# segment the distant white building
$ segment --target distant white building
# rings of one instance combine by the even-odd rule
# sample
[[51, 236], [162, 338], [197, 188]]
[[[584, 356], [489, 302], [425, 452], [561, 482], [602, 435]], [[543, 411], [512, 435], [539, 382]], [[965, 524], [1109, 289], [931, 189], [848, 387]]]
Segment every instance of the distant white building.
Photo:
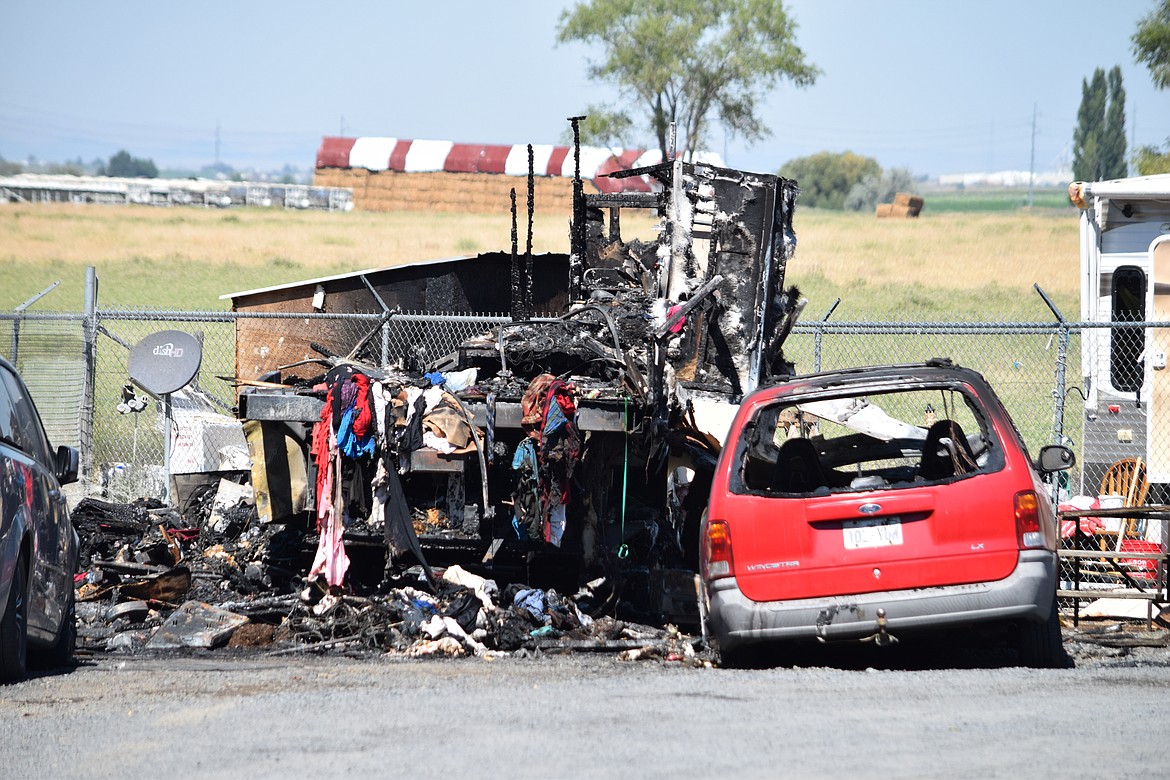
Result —
[[1027, 187], [1030, 182], [1036, 187], [1065, 187], [1072, 181], [1072, 171], [1055, 171], [1030, 173], [1029, 171], [1007, 170], [1008, 171], [967, 173], [939, 175], [938, 182], [941, 187]]

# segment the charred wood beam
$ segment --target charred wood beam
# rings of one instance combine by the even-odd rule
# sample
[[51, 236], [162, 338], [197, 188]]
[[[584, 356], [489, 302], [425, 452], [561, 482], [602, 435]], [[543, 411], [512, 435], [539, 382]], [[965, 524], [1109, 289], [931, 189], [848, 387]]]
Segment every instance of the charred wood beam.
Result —
[[533, 282], [533, 257], [532, 253], [535, 198], [534, 175], [534, 149], [532, 144], [527, 144], [528, 163], [527, 186], [527, 235], [525, 257], [524, 292], [524, 310], [530, 317], [533, 312], [532, 286]]
[[655, 209], [662, 207], [664, 201], [660, 194], [656, 193], [604, 193], [584, 195], [588, 205], [592, 207], [603, 208], [632, 208]]
[[586, 204], [580, 172], [580, 123], [584, 116], [569, 117], [572, 126], [574, 154], [573, 201], [573, 212], [571, 234], [571, 254], [569, 268], [569, 292], [571, 300], [579, 300], [581, 296], [581, 279], [586, 248]]
[[510, 315], [513, 320], [527, 319], [527, 315], [525, 311], [525, 286], [518, 254], [518, 232], [516, 192], [515, 188], [510, 188], [511, 241], [511, 276]]

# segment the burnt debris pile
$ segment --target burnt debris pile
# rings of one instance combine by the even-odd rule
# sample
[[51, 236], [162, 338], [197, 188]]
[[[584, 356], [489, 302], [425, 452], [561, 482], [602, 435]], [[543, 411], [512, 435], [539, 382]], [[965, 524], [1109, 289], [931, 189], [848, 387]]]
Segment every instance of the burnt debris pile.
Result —
[[308, 530], [261, 522], [254, 506], [244, 499], [229, 507], [203, 500], [186, 517], [154, 500], [122, 505], [85, 498], [73, 512], [84, 550], [77, 590], [79, 646], [83, 651], [130, 652], [192, 648], [259, 648], [273, 654], [313, 651], [380, 651], [404, 656], [513, 655], [589, 650], [612, 651], [630, 659], [649, 658], [705, 663], [709, 656], [696, 650], [697, 641], [671, 627], [658, 628], [590, 614], [607, 603], [603, 582], [588, 583], [571, 597], [521, 584], [499, 585], [455, 565], [430, 571], [417, 564], [372, 587], [339, 589], [301, 575], [313, 558], [318, 541]]
[[[373, 297], [385, 320], [355, 343], [323, 319], [242, 320], [237, 336], [237, 418], [247, 469], [193, 474], [170, 483], [172, 506], [83, 504], [76, 514], [86, 550], [82, 598], [87, 641], [104, 648], [272, 643], [277, 653], [299, 648], [372, 648], [416, 655], [608, 648], [636, 657], [692, 659], [693, 639], [701, 625], [697, 575], [701, 518], [724, 434], [740, 399], [760, 384], [792, 370], [781, 347], [803, 305], [795, 288], [783, 289], [786, 266], [796, 247], [791, 223], [797, 185], [778, 177], [679, 160], [611, 175], [642, 184], [586, 195], [576, 179], [570, 254], [533, 256], [531, 174], [528, 248], [519, 252], [514, 206], [512, 252], [335, 279], [251, 294], [252, 312], [356, 312]], [[394, 351], [384, 329], [402, 312], [431, 300], [467, 311], [511, 311], [511, 321], [438, 350], [414, 342]], [[621, 214], [634, 209], [654, 216], [657, 240], [623, 238]]]

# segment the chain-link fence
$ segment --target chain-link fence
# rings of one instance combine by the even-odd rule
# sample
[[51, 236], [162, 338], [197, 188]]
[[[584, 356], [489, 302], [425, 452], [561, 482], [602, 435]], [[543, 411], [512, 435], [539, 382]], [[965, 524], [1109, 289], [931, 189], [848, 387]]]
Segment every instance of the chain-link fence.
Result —
[[[96, 310], [91, 314], [0, 314], [0, 349], [23, 373], [43, 414], [51, 440], [82, 447], [84, 490], [120, 501], [164, 493], [167, 422], [172, 428], [171, 472], [247, 468], [246, 446], [234, 415], [238, 377], [259, 378], [258, 366], [272, 367], [278, 345], [294, 336], [327, 354], [353, 355], [371, 362], [416, 370], [453, 351], [468, 338], [510, 320], [499, 315], [385, 314], [276, 314]], [[1004, 402], [1033, 456], [1044, 444], [1063, 442], [1075, 450], [1078, 466], [1055, 485], [1057, 498], [1090, 507], [1167, 502], [1170, 482], [1170, 428], [1162, 419], [1170, 407], [1170, 325], [1154, 323], [916, 323], [823, 321], [798, 324], [783, 347], [801, 374], [853, 366], [916, 362], [944, 356], [984, 374]], [[143, 339], [162, 330], [182, 330], [202, 344], [202, 363], [191, 385], [171, 395], [171, 413], [132, 384], [128, 366], [131, 350]], [[1141, 553], [1157, 549], [1168, 535], [1164, 520], [1127, 522], [1105, 518], [1088, 535], [1092, 547]], [[1110, 573], [1075, 572], [1088, 587], [1110, 588], [1127, 579], [1113, 564]], [[1148, 582], [1151, 563], [1133, 559], [1123, 564]], [[1070, 581], [1075, 573], [1067, 568], [1061, 579]]]
[[[181, 330], [194, 336], [202, 344], [202, 363], [188, 391], [205, 411], [233, 415], [236, 376], [256, 377], [249, 369], [291, 333], [301, 333], [308, 344], [317, 332], [329, 332], [330, 352], [415, 370], [452, 351], [464, 340], [510, 320], [501, 315], [387, 314], [273, 314], [105, 310], [88, 317], [77, 313], [0, 314], [0, 353], [16, 363], [34, 392], [52, 441], [82, 446], [89, 429], [88, 454], [96, 472], [111, 464], [162, 465], [161, 408], [154, 398], [139, 412], [129, 400], [143, 394], [131, 385], [128, 362], [131, 349], [148, 335], [164, 330]], [[1080, 465], [1064, 488], [1066, 494], [1097, 494], [1106, 467], [1125, 458], [1143, 458], [1150, 483], [1170, 484], [1170, 426], [1160, 426], [1161, 399], [1170, 394], [1170, 371], [1165, 371], [1165, 353], [1151, 354], [1146, 398], [1141, 393], [1146, 344], [1164, 338], [1170, 346], [1170, 327], [1147, 322], [1111, 328], [1094, 323], [967, 323], [818, 322], [798, 324], [784, 348], [800, 374], [852, 366], [915, 362], [942, 356], [981, 372], [1001, 396], [1033, 454], [1043, 444], [1062, 441], [1075, 449]], [[92, 373], [92, 410], [86, 409], [86, 379]]]
[[[413, 370], [455, 350], [464, 340], [509, 319], [495, 315], [331, 314], [263, 315], [217, 312], [160, 312], [108, 309], [92, 314], [0, 314], [0, 353], [14, 362], [29, 384], [52, 442], [77, 446], [82, 450], [82, 489], [122, 502], [145, 496], [161, 496], [165, 493], [166, 431], [169, 425], [175, 450], [170, 453], [170, 474], [246, 468], [246, 447], [234, 412], [239, 370], [250, 358], [261, 359], [269, 348], [296, 332], [328, 331], [331, 348], [321, 347], [319, 371], [328, 367], [327, 353], [345, 355], [353, 353], [383, 365], [398, 364]], [[151, 398], [131, 381], [130, 352], [149, 335], [176, 329], [196, 337], [201, 346], [201, 362], [192, 382], [166, 399]]]
[[[132, 385], [127, 364], [131, 349], [147, 336], [162, 330], [180, 330], [195, 336], [202, 346], [202, 365], [189, 387], [177, 394], [175, 418], [196, 407], [201, 413], [233, 416], [237, 376], [253, 379], [266, 354], [295, 332], [317, 347], [313, 334], [328, 333], [329, 352], [416, 370], [457, 348], [462, 341], [510, 320], [500, 315], [386, 314], [275, 314], [107, 310], [94, 312], [91, 327], [84, 314], [0, 314], [0, 353], [14, 359], [33, 391], [53, 441], [84, 446], [89, 478], [97, 487], [113, 467], [122, 474], [162, 470], [164, 409], [156, 398], [137, 411], [144, 393]], [[1106, 378], [1083, 377], [1082, 364], [1096, 370], [1110, 363], [1092, 352], [1108, 344], [1110, 329], [1082, 323], [964, 323], [816, 322], [797, 325], [784, 347], [800, 374], [853, 366], [921, 361], [944, 356], [983, 373], [1001, 397], [1033, 454], [1042, 445], [1061, 440], [1073, 447], [1086, 471], [1077, 470], [1064, 487], [1065, 494], [1097, 494], [1101, 468], [1129, 453], [1145, 457], [1148, 399], [1136, 399], [1133, 392], [1113, 392]], [[86, 373], [92, 361], [92, 409], [86, 409]], [[156, 477], [138, 475], [133, 482], [149, 482]], [[1164, 453], [1170, 467], [1170, 440]], [[217, 451], [214, 440], [206, 448]]]

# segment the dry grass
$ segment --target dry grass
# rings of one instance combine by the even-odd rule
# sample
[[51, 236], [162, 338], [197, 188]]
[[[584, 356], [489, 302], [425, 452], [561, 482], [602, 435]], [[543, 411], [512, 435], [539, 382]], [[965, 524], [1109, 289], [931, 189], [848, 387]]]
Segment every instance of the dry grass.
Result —
[[[135, 206], [5, 205], [0, 206], [0, 310], [10, 310], [54, 281], [62, 282], [36, 309], [75, 311], [82, 307], [85, 266], [95, 265], [101, 283], [99, 301], [105, 307], [223, 309], [225, 293], [403, 262], [510, 249], [510, 220], [505, 207], [493, 215], [413, 212], [348, 214], [257, 209], [213, 210]], [[810, 297], [809, 314], [819, 316], [839, 295], [844, 303], [833, 319], [1049, 319], [1030, 285], [1039, 282], [1073, 318], [1077, 296], [1077, 226], [1075, 213], [999, 213], [926, 215], [916, 220], [876, 220], [872, 216], [798, 208], [796, 223], [799, 244], [787, 277]], [[568, 251], [568, 219], [564, 214], [537, 215], [534, 228], [534, 251]], [[649, 221], [623, 217], [623, 233], [647, 236]], [[522, 216], [518, 243], [522, 252], [526, 233]]]
[[1012, 288], [1026, 288], [1038, 281], [1050, 293], [1075, 296], [1078, 279], [1078, 230], [1074, 212], [1048, 215], [1023, 213], [947, 213], [912, 219], [876, 219], [872, 216], [810, 209], [797, 214], [798, 253], [792, 273], [819, 276], [844, 285], [862, 277], [868, 285], [925, 286], [956, 290], [977, 289], [991, 284]]

